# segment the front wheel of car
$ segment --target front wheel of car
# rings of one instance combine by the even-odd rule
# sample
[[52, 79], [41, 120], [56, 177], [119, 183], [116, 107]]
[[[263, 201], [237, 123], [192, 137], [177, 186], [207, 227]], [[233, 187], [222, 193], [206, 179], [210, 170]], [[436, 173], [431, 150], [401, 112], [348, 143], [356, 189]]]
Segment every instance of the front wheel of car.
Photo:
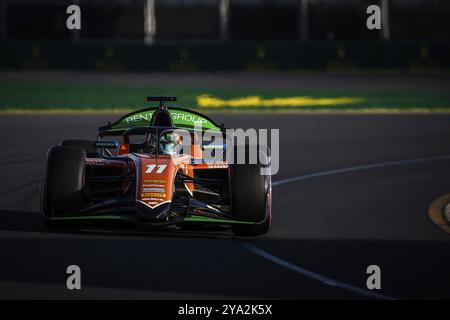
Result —
[[[236, 223], [232, 225], [232, 230], [235, 235], [244, 236], [254, 236], [264, 234], [269, 231], [271, 224], [271, 176], [262, 174], [264, 165], [260, 163], [256, 164], [239, 164], [235, 163], [230, 165], [230, 182], [232, 209], [233, 214], [241, 223]], [[237, 148], [238, 151], [248, 153], [248, 146]]]
[[41, 209], [45, 225], [51, 228], [72, 227], [75, 223], [72, 221], [63, 219], [71, 216], [82, 208], [84, 204], [84, 188], [85, 160], [86, 156], [84, 150], [78, 147], [66, 146], [54, 146], [48, 152], [46, 177], [41, 186]]

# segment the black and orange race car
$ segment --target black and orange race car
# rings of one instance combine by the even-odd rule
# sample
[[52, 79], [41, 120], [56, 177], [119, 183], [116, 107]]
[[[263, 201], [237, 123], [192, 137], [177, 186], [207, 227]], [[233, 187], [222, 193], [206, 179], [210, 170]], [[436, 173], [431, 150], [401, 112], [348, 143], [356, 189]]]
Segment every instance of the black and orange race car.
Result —
[[[247, 161], [252, 148], [248, 143], [239, 145], [233, 135], [209, 118], [199, 113], [178, 107], [168, 108], [164, 101], [175, 101], [176, 97], [148, 97], [147, 101], [159, 101], [159, 106], [142, 109], [126, 115], [115, 122], [99, 128], [97, 140], [65, 140], [60, 145], [52, 146], [48, 152], [46, 176], [41, 185], [41, 211], [45, 224], [50, 228], [76, 228], [80, 226], [114, 222], [127, 223], [137, 227], [179, 229], [188, 226], [216, 225], [221, 227], [230, 226], [235, 235], [257, 235], [267, 233], [271, 223], [271, 196], [270, 153], [268, 147], [257, 146], [258, 160], [254, 163], [236, 161], [236, 157], [243, 153]], [[205, 132], [211, 132], [222, 137], [220, 145], [213, 140], [201, 139]]]

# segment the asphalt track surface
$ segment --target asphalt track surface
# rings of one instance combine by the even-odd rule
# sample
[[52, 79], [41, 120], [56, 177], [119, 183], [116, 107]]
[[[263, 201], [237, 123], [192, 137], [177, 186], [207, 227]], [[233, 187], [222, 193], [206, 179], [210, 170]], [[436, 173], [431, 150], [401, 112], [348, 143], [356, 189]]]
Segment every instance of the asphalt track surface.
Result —
[[[44, 171], [46, 149], [66, 138], [93, 138], [98, 126], [118, 116], [106, 115], [4, 115], [0, 117], [0, 166], [0, 253], [0, 298], [168, 298], [207, 299], [266, 298], [316, 299], [450, 298], [450, 235], [433, 225], [427, 215], [427, 209], [432, 201], [450, 191], [450, 115], [215, 115], [216, 119], [230, 127], [280, 128], [280, 172], [272, 178], [276, 185], [273, 189], [273, 227], [267, 235], [254, 238], [236, 238], [225, 232], [146, 233], [129, 230], [116, 231], [88, 230], [74, 233], [47, 231], [39, 218], [38, 184]], [[82, 291], [66, 290], [66, 267], [72, 264], [80, 265], [82, 272]], [[371, 291], [366, 290], [366, 267], [374, 264], [381, 267], [381, 290]]]

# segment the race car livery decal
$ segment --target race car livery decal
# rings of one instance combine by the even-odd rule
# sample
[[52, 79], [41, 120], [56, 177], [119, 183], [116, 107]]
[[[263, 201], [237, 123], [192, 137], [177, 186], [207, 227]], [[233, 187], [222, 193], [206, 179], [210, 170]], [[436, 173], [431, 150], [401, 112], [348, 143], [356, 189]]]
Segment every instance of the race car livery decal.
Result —
[[155, 173], [158, 174], [159, 174], [163, 173], [167, 166], [168, 165], [162, 164], [158, 165], [154, 164], [149, 164], [151, 165], [147, 165], [147, 168], [146, 173], [151, 173], [153, 172], [155, 168], [157, 168]]
[[165, 192], [165, 189], [164, 188], [148, 187], [144, 187], [142, 188], [143, 192], [154, 192], [159, 193], [157, 192], [161, 193]]
[[165, 181], [163, 180], [159, 180], [145, 179], [141, 182], [145, 185], [146, 184], [149, 186], [157, 186], [164, 185]]
[[[222, 128], [219, 127], [206, 117], [196, 113], [185, 110], [171, 109], [169, 112], [171, 116], [174, 126], [181, 128], [194, 128], [195, 126], [199, 126], [203, 129], [219, 130]], [[152, 116], [155, 111], [154, 109], [138, 111], [135, 113], [130, 114], [121, 119], [116, 123], [112, 125], [109, 129], [112, 130], [126, 129], [139, 126], [143, 126], [150, 125]]]

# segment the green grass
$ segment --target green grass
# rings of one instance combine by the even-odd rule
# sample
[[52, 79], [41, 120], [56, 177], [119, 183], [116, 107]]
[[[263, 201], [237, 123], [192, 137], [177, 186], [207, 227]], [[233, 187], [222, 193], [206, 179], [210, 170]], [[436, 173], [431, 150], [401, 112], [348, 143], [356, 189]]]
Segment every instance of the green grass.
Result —
[[[399, 111], [450, 111], [450, 93], [439, 93], [365, 92], [307, 91], [279, 90], [256, 90], [241, 88], [220, 89], [214, 88], [206, 88], [202, 89], [185, 87], [174, 87], [164, 91], [164, 95], [178, 95], [177, 105], [189, 108], [199, 108], [197, 101], [197, 96], [207, 94], [224, 100], [249, 96], [260, 96], [265, 99], [280, 97], [306, 96], [314, 98], [337, 98], [342, 97], [359, 98], [363, 100], [357, 103], [322, 106], [268, 107], [233, 107], [214, 108], [214, 110], [284, 110], [325, 111], [330, 110], [347, 111], [368, 111], [372, 110]], [[80, 111], [87, 110], [96, 111], [118, 109], [134, 109], [148, 105], [144, 100], [147, 95], [157, 95], [161, 92], [160, 88], [144, 86], [114, 85], [78, 85], [35, 83], [12, 83], [0, 82], [0, 112], [27, 110], [69, 110]]]

